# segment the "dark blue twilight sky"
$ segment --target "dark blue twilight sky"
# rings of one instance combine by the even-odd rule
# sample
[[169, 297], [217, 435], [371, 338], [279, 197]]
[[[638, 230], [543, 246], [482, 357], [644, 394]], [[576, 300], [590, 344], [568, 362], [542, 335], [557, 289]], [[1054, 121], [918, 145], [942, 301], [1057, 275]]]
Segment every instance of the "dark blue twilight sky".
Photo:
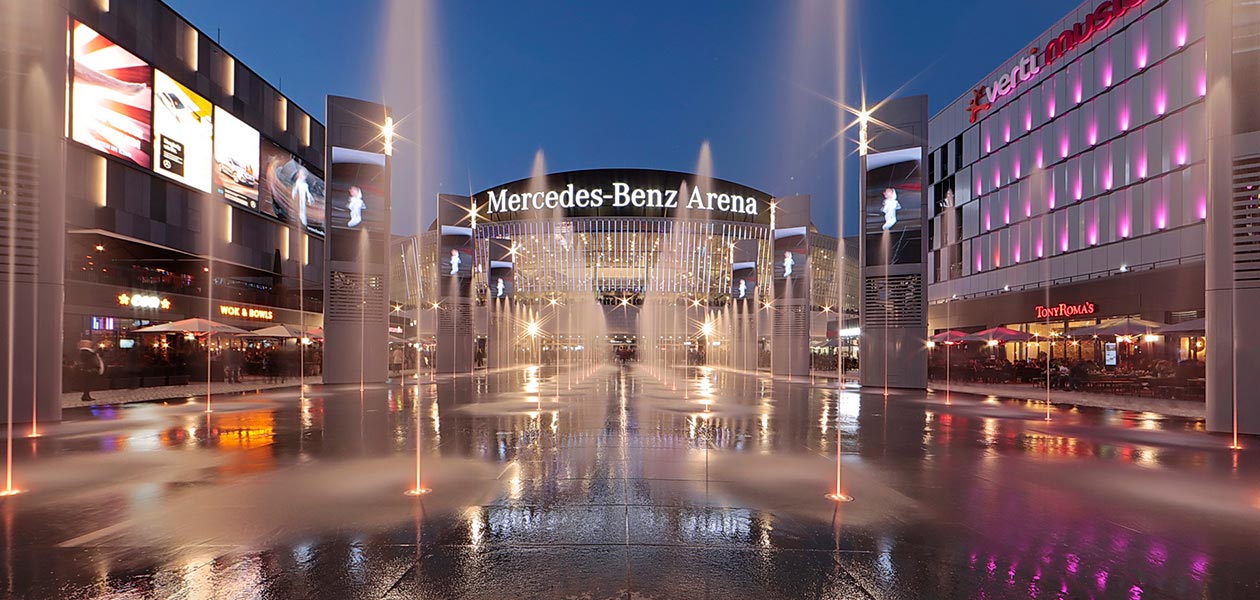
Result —
[[[834, 0], [167, 0], [174, 8], [302, 106], [322, 120], [326, 93], [382, 100], [398, 82], [416, 80], [422, 107], [394, 105], [396, 115], [423, 114], [426, 134], [412, 134], [427, 150], [420, 159], [406, 143], [395, 152], [394, 232], [409, 233], [431, 220], [435, 192], [467, 193], [530, 175], [536, 151], [542, 149], [548, 171], [620, 166], [695, 171], [702, 142], [710, 141], [715, 175], [779, 195], [812, 194], [815, 222], [823, 232], [837, 228], [837, 158], [835, 109], [828, 100], [837, 94]], [[933, 113], [964, 92], [1001, 61], [1026, 47], [1077, 2], [851, 0], [848, 24], [849, 102], [857, 103], [862, 79], [871, 102], [893, 94], [929, 94]], [[383, 67], [387, 47], [425, 48], [426, 57], [396, 56]], [[856, 167], [850, 159], [846, 179], [847, 197], [856, 196]], [[415, 197], [425, 198], [417, 218]], [[420, 175], [411, 165], [426, 164]]]

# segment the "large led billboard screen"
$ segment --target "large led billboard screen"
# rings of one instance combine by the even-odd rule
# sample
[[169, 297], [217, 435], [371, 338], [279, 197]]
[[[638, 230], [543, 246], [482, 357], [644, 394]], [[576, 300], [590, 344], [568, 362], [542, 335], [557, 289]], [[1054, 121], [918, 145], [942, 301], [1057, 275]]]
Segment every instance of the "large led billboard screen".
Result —
[[155, 160], [153, 165], [154, 171], [206, 192], [211, 190], [211, 167], [213, 160], [213, 106], [210, 102], [160, 71], [154, 71], [154, 104], [153, 117]]
[[389, 183], [386, 176], [386, 156], [382, 154], [338, 147], [332, 147], [330, 180], [331, 184], [328, 206], [331, 227], [348, 229], [365, 229], [371, 231], [387, 231], [385, 203]]
[[287, 221], [299, 223], [313, 233], [324, 235], [326, 206], [325, 201], [326, 193], [324, 181], [296, 157], [282, 147], [268, 141], [263, 141], [261, 151], [262, 180], [259, 195], [260, 210], [265, 213]]
[[384, 249], [389, 245], [378, 241], [388, 239], [389, 234], [387, 198], [389, 185], [386, 156], [383, 154], [332, 146], [328, 176], [327, 211], [327, 223], [330, 228], [330, 257], [332, 261], [357, 262], [364, 260], [376, 264], [385, 262]]
[[258, 209], [260, 133], [219, 106], [214, 108], [214, 178], [215, 192], [232, 201], [252, 209]]
[[152, 165], [152, 67], [84, 24], [74, 21], [72, 25], [72, 56], [73, 68], [71, 112], [71, 136], [75, 141], [111, 155], [125, 159], [146, 168]]
[[917, 264], [923, 261], [922, 234], [924, 209], [921, 164], [921, 148], [915, 148], [871, 154], [866, 157], [866, 196], [864, 200], [864, 223], [867, 267], [902, 264]]

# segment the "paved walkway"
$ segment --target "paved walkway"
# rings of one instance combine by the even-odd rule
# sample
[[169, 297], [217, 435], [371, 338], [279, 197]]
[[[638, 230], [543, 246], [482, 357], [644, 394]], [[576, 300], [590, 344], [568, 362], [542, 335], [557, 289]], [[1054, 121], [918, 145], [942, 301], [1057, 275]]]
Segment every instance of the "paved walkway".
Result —
[[[1200, 419], [1205, 418], [1205, 406], [1203, 402], [1080, 392], [1074, 391], [1051, 390], [1050, 398], [1053, 404], [1085, 406], [1157, 413], [1170, 416], [1196, 418]], [[1046, 391], [1044, 387], [1013, 384], [986, 384], [953, 382], [950, 388], [953, 392], [994, 396], [1011, 399], [1042, 401], [1046, 400]], [[933, 381], [928, 384], [931, 390], [940, 393], [945, 391], [945, 381]]]
[[[90, 406], [178, 399], [200, 396], [204, 397], [207, 391], [205, 382], [192, 382], [185, 385], [159, 386], [128, 389], [99, 390], [92, 392], [93, 402], [81, 402], [81, 391], [62, 393], [62, 407]], [[277, 381], [269, 381], [265, 378], [247, 378], [242, 383], [213, 382], [210, 387], [211, 393], [216, 395], [249, 392], [299, 386], [299, 380], [291, 378], [283, 382]], [[321, 375], [306, 378], [307, 385], [314, 385], [323, 383]]]
[[[906, 390], [833, 393], [822, 385], [780, 385], [768, 376], [680, 368], [655, 375], [635, 365], [580, 374], [568, 390], [569, 374], [549, 368], [441, 379], [434, 385], [321, 387], [309, 402], [297, 402], [293, 390], [217, 398], [211, 415], [199, 404], [148, 404], [121, 411], [73, 411], [37, 438], [20, 437], [12, 444], [14, 496], [0, 499], [0, 571], [5, 599], [289, 598], [483, 600], [549, 598], [608, 600], [836, 598], [849, 600], [962, 599], [1260, 599], [1259, 438], [1243, 438], [1244, 450], [1229, 450], [1229, 437], [1205, 434], [1196, 420], [1119, 411], [1054, 407], [1048, 422], [1037, 408], [960, 397], [947, 406], [937, 394]], [[851, 502], [830, 501], [838, 477]], [[407, 496], [418, 480], [429, 494]]]

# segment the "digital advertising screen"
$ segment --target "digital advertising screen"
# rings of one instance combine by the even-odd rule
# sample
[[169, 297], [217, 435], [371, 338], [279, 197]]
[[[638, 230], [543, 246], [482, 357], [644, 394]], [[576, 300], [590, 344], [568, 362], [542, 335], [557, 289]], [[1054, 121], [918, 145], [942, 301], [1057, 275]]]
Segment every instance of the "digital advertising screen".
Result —
[[213, 157], [213, 106], [210, 102], [160, 71], [154, 71], [154, 101], [153, 120], [155, 160], [153, 166], [153, 171], [205, 192], [210, 192]]
[[[469, 279], [473, 276], [473, 237], [471, 228], [454, 226], [441, 226], [439, 261], [439, 275], [452, 278]], [[493, 289], [497, 287], [497, 281], [490, 284]], [[491, 291], [492, 296], [497, 293], [497, 289]], [[505, 287], [511, 282], [505, 281]]]
[[215, 106], [214, 117], [214, 159], [213, 172], [215, 192], [227, 199], [251, 209], [258, 209], [260, 135], [257, 131], [224, 109]]
[[153, 68], [146, 63], [82, 23], [72, 21], [72, 51], [73, 73], [71, 92], [71, 136], [73, 140], [113, 156], [128, 160], [147, 169], [152, 166], [152, 90]]
[[386, 156], [382, 154], [333, 146], [331, 161], [330, 186], [327, 203], [329, 223], [333, 228], [367, 230], [377, 232], [388, 231], [387, 214], [385, 203], [389, 185], [386, 166]]
[[866, 157], [866, 194], [863, 205], [867, 266], [906, 264], [917, 264], [923, 262], [922, 236], [924, 209], [921, 161], [921, 148], [910, 148], [903, 150], [871, 154]]
[[324, 181], [296, 157], [283, 148], [269, 141], [263, 140], [261, 148], [261, 170], [262, 175], [259, 193], [259, 205], [262, 212], [286, 221], [299, 223], [309, 231], [321, 235], [325, 232], [326, 193]]
[[490, 297], [496, 299], [506, 299], [511, 297], [513, 293], [513, 263], [504, 261], [491, 261], [488, 281]]
[[732, 264], [732, 287], [730, 293], [732, 300], [755, 300], [756, 296], [757, 278], [756, 262], [743, 262]]
[[775, 279], [795, 279], [802, 278], [807, 272], [808, 251], [807, 238], [807, 230], [804, 226], [798, 228], [780, 229], [775, 231], [774, 252], [773, 258], [774, 262], [773, 272]]

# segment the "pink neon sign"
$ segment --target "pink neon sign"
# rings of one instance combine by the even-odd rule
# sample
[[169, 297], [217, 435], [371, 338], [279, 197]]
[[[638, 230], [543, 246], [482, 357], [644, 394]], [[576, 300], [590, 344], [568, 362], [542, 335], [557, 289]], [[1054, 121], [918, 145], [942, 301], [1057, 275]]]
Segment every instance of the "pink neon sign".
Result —
[[[991, 109], [998, 99], [1012, 93], [1019, 84], [1032, 78], [1043, 68], [1052, 64], [1077, 47], [1085, 43], [1095, 34], [1104, 30], [1130, 10], [1142, 4], [1146, 0], [1105, 0], [1082, 21], [1065, 30], [1041, 47], [1033, 46], [1024, 57], [1020, 58], [1011, 70], [1002, 74], [988, 86], [979, 86], [973, 90], [973, 96], [967, 108], [970, 123], [976, 123], [980, 114]], [[1145, 48], [1141, 48], [1139, 61], [1145, 63]], [[1076, 101], [1081, 102], [1078, 82]], [[1054, 110], [1052, 106], [1049, 111], [1053, 116]]]

